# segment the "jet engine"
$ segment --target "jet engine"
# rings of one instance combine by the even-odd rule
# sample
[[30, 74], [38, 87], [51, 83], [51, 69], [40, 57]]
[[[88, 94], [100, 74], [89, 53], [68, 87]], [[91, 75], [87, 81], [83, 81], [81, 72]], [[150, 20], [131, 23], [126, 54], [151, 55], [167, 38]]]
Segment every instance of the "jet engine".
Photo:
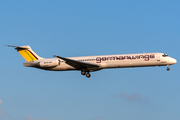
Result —
[[36, 67], [45, 68], [55, 67], [59, 65], [60, 65], [60, 60], [55, 60], [51, 61], [47, 60], [48, 61], [43, 61], [36, 63], [35, 67], [36, 65]]

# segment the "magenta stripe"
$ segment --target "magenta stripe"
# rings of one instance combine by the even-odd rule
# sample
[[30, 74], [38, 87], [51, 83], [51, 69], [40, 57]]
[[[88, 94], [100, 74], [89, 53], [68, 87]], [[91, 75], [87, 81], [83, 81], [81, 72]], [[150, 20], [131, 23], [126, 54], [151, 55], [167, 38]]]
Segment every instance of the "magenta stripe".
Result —
[[29, 49], [28, 51], [38, 60], [38, 59]]

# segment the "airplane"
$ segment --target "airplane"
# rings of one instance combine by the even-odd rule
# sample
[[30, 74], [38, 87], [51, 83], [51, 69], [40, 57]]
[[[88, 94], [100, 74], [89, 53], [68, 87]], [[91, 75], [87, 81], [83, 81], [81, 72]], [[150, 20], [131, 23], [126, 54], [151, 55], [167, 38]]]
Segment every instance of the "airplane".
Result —
[[169, 67], [177, 62], [177, 60], [173, 58], [168, 56], [167, 54], [161, 53], [147, 53], [129, 54], [109, 55], [88, 56], [78, 57], [63, 57], [55, 55], [53, 56], [56, 58], [43, 58], [39, 56], [32, 50], [30, 46], [26, 45], [27, 46], [17, 46], [5, 45], [9, 47], [14, 47], [21, 55], [26, 61], [26, 62], [22, 64], [27, 67], [32, 67], [45, 70], [54, 71], [63, 71], [74, 70], [81, 71], [81, 74], [86, 76], [88, 79], [91, 75], [90, 72], [111, 68], [124, 68], [131, 67], [129, 68], [138, 67], [161, 66], [167, 66], [167, 71], [171, 70], [170, 69]]

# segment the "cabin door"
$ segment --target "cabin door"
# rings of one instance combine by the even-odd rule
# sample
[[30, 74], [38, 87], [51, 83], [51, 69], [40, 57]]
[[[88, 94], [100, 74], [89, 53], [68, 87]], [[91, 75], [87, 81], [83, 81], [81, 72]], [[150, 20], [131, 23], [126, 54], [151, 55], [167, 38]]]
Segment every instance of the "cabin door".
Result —
[[161, 62], [160, 61], [160, 56], [157, 56], [157, 61]]

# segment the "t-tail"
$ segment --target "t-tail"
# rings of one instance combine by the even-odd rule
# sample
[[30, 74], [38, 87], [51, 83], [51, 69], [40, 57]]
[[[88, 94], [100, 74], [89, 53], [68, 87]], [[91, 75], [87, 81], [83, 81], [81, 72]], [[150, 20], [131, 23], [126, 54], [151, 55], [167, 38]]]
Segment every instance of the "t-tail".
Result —
[[32, 50], [30, 46], [17, 46], [5, 45], [9, 47], [14, 47], [21, 55], [27, 62], [33, 61], [41, 59], [45, 59], [39, 56]]

